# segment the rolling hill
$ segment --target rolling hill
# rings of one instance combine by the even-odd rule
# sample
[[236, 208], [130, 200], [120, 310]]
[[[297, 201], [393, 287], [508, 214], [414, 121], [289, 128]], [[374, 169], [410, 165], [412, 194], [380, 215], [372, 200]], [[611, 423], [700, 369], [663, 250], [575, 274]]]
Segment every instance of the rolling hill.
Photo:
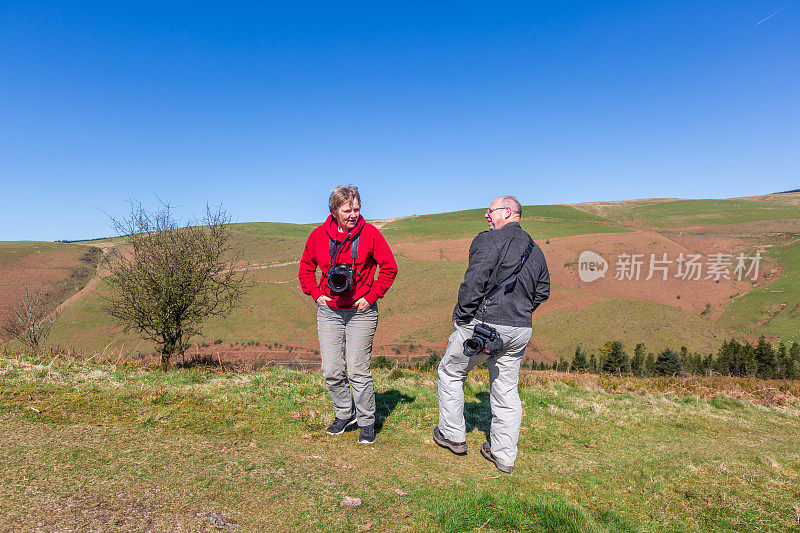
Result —
[[[763, 334], [771, 340], [800, 340], [797, 322], [800, 303], [800, 192], [723, 200], [650, 199], [568, 205], [524, 206], [522, 225], [543, 248], [549, 264], [553, 286], [552, 296], [534, 315], [534, 334], [527, 357], [547, 361], [570, 357], [578, 343], [591, 350], [614, 338], [631, 347], [640, 341], [653, 351], [669, 346], [703, 352], [715, 351], [726, 337], [754, 339]], [[397, 257], [400, 275], [389, 293], [378, 305], [382, 317], [376, 337], [376, 354], [415, 358], [431, 351], [442, 352], [451, 327], [450, 315], [466, 265], [468, 247], [474, 235], [485, 229], [481, 208], [378, 222]], [[313, 302], [299, 291], [296, 262], [313, 224], [299, 225], [262, 222], [234, 224], [234, 234], [244, 250], [243, 267], [251, 270], [254, 287], [229, 318], [209, 320], [194, 352], [225, 358], [286, 358], [313, 361], [317, 340]], [[103, 284], [96, 281], [68, 302], [53, 334], [52, 343], [86, 352], [129, 356], [148, 353], [153, 347], [123, 332], [101, 310]], [[114, 244], [106, 240], [65, 245], [50, 243], [4, 243], [0, 248], [1, 267], [15, 270], [3, 286], [0, 301], [9, 301], [25, 280], [34, 258], [66, 265], [81, 264], [81, 256], [91, 249]], [[700, 255], [706, 264], [714, 254], [730, 255], [729, 278], [685, 279], [677, 275], [679, 258]], [[580, 281], [577, 259], [583, 250], [591, 250], [609, 261], [605, 277], [591, 282]], [[737, 279], [733, 270], [739, 253], [752, 258], [760, 253], [759, 271]], [[618, 271], [621, 258], [641, 253], [641, 278], [628, 279]], [[648, 280], [650, 258], [671, 260], [666, 277], [659, 270]], [[82, 286], [76, 283], [68, 291], [54, 292], [53, 298], [65, 300]]]

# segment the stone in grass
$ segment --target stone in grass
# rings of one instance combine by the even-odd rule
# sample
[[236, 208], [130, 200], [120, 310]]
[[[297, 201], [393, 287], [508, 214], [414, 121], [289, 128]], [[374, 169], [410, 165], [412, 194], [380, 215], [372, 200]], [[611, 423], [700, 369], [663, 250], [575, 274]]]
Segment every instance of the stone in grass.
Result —
[[394, 492], [399, 496], [404, 497], [408, 495], [409, 494], [405, 492], [400, 489], [395, 489]]
[[211, 525], [218, 529], [224, 529], [228, 527], [229, 523], [225, 520], [219, 515], [215, 514], [211, 514], [207, 515], [203, 515], [205, 519], [211, 522]]
[[346, 495], [340, 503], [340, 506], [351, 508], [351, 509], [360, 506], [362, 502], [360, 498], [356, 498], [347, 496]]

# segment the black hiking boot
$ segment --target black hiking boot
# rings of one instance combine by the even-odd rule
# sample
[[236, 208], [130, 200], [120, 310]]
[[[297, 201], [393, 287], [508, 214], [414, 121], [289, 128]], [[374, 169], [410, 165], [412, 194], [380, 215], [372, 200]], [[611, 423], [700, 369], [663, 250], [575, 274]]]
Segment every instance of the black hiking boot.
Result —
[[341, 419], [337, 417], [331, 425], [327, 428], [327, 433], [333, 435], [337, 435], [341, 434], [350, 426], [356, 422], [356, 418], [354, 414], [351, 418], [347, 419]]
[[363, 426], [360, 429], [359, 443], [370, 444], [374, 443], [375, 439], [375, 427], [374, 423], [369, 425]]

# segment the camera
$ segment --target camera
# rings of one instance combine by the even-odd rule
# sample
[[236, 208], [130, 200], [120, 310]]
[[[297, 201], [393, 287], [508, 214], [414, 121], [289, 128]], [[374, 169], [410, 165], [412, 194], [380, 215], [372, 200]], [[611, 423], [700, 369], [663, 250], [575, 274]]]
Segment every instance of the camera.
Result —
[[477, 324], [474, 328], [472, 337], [464, 341], [463, 346], [465, 355], [471, 357], [483, 352], [489, 355], [495, 355], [501, 351], [504, 343], [496, 329], [485, 324]]
[[327, 285], [332, 292], [341, 293], [351, 290], [353, 286], [353, 268], [347, 264], [337, 264], [330, 267], [327, 280]]

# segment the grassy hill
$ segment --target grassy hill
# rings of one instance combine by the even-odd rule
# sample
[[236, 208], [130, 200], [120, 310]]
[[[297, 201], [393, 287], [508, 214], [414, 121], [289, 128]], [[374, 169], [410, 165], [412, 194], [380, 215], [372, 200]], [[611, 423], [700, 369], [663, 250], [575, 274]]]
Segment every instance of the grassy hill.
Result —
[[[485, 209], [474, 209], [447, 213], [417, 216], [390, 223], [382, 230], [388, 240], [449, 240], [474, 237], [478, 233], [487, 229], [487, 225], [483, 217]], [[595, 233], [616, 232], [627, 231], [604, 218], [564, 205], [536, 205], [523, 207], [523, 215], [521, 223], [534, 239], [543, 239]]]
[[740, 224], [761, 221], [781, 221], [785, 220], [796, 221], [800, 210], [795, 206], [741, 199], [733, 200], [679, 200], [638, 206], [633, 208], [633, 215], [634, 219], [655, 228], [670, 228], [686, 226], [716, 226]]
[[[465, 384], [469, 455], [459, 458], [433, 444], [430, 431], [437, 422], [435, 373], [375, 371], [379, 431], [374, 446], [357, 445], [357, 432], [334, 437], [323, 432], [333, 415], [320, 375], [278, 368], [242, 373], [220, 373], [201, 368], [162, 372], [133, 366], [101, 364], [64, 359], [37, 361], [8, 353], [0, 357], [0, 458], [4, 466], [0, 475], [0, 530], [146, 530], [213, 530], [219, 526], [234, 531], [551, 531], [555, 532], [796, 531], [800, 524], [800, 451], [800, 382], [773, 382], [749, 379], [630, 379], [545, 373], [522, 373], [520, 392], [525, 408], [514, 475], [502, 475], [477, 453], [489, 425], [488, 371], [476, 369]], [[361, 499], [361, 505], [352, 509], [340, 504], [345, 496]]]
[[778, 247], [771, 251], [769, 255], [775, 258], [782, 266], [781, 276], [769, 285], [755, 289], [733, 300], [720, 320], [720, 325], [729, 328], [742, 334], [751, 334], [756, 332], [800, 341], [800, 268], [800, 241], [789, 245]]
[[[653, 350], [684, 345], [692, 351], [714, 352], [724, 338], [734, 336], [754, 339], [762, 333], [773, 339], [800, 340], [796, 320], [800, 303], [800, 273], [798, 269], [800, 229], [792, 229], [800, 222], [800, 194], [794, 193], [749, 199], [715, 200], [638, 200], [566, 206], [524, 206], [522, 225], [545, 248], [554, 282], [553, 296], [534, 316], [534, 335], [528, 355], [541, 361], [570, 357], [577, 343], [592, 350], [614, 337], [630, 347], [641, 341]], [[386, 297], [378, 305], [382, 317], [376, 337], [376, 352], [385, 355], [423, 356], [428, 349], [442, 352], [451, 327], [450, 317], [466, 264], [468, 245], [475, 234], [486, 229], [481, 208], [466, 211], [418, 216], [389, 222], [381, 228], [397, 257], [401, 273]], [[556, 260], [559, 252], [579, 239], [582, 246], [612, 256], [624, 248], [626, 242], [641, 242], [645, 254], [649, 242], [657, 237], [684, 247], [687, 253], [702, 245], [705, 251], [731, 252], [731, 246], [752, 253], [762, 248], [772, 272], [755, 284], [732, 286], [710, 314], [682, 305], [679, 300], [651, 299], [641, 290], [605, 292], [596, 286], [577, 283], [576, 257]], [[317, 345], [313, 302], [301, 293], [296, 279], [298, 257], [314, 224], [244, 223], [233, 225], [236, 240], [244, 247], [243, 266], [251, 267], [255, 287], [228, 319], [210, 319], [199, 342], [280, 344], [313, 350]], [[102, 351], [131, 355], [153, 348], [133, 335], [123, 334], [101, 310], [102, 283], [95, 291], [83, 294], [69, 304], [54, 332], [53, 343], [91, 353]], [[49, 243], [47, 254], [78, 254], [89, 247]], [[680, 287], [671, 292], [679, 295], [694, 287]], [[86, 244], [106, 245], [106, 240]]]

